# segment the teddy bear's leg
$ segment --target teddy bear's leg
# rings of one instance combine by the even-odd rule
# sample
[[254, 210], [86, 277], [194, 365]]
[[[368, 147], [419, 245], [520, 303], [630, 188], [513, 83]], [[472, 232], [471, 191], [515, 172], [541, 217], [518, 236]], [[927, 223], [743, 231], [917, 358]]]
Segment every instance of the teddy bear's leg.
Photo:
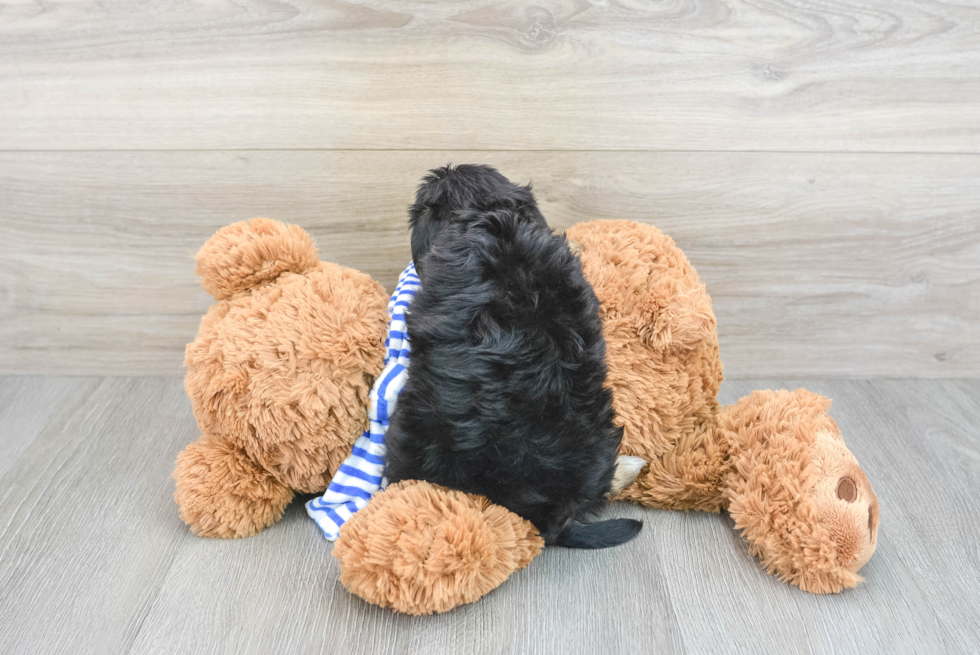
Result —
[[514, 572], [526, 566], [543, 548], [544, 542], [532, 524], [485, 498], [418, 481], [395, 483], [375, 496], [367, 507], [357, 512], [341, 528], [333, 553], [340, 562], [340, 579], [346, 588], [366, 601], [412, 615], [442, 613], [460, 605], [473, 602], [501, 584]]
[[737, 527], [749, 543], [751, 552], [762, 560], [768, 571], [808, 592], [820, 593], [838, 592], [861, 581], [858, 571], [875, 551], [879, 516], [878, 502], [867, 478], [844, 443], [837, 425], [827, 412], [831, 401], [802, 389], [794, 391], [758, 391], [725, 408], [718, 416], [716, 437], [728, 444], [729, 464], [721, 491]]
[[180, 508], [180, 516], [190, 527], [194, 533], [204, 537], [236, 538], [253, 535], [276, 522], [292, 498], [293, 492], [256, 464], [239, 448], [223, 440], [204, 437], [185, 448], [178, 456], [173, 476], [176, 482], [175, 499]]

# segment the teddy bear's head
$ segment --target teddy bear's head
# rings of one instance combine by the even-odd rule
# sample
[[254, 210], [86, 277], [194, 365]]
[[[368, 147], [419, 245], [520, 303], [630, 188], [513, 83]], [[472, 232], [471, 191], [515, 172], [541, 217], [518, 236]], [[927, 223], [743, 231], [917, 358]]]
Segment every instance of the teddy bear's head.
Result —
[[754, 392], [725, 409], [719, 425], [726, 436], [730, 457], [724, 494], [730, 499], [729, 512], [750, 545], [750, 551], [760, 557], [768, 570], [812, 593], [832, 593], [856, 586], [861, 579], [858, 572], [875, 551], [880, 518], [878, 501], [865, 474], [843, 440], [839, 427], [829, 413], [831, 400], [804, 389]]
[[361, 272], [321, 261], [310, 237], [302, 228], [259, 217], [220, 229], [198, 252], [196, 270], [203, 286], [216, 300], [201, 322], [197, 337], [185, 350], [185, 386], [200, 428], [205, 437], [236, 447], [287, 487], [302, 492], [322, 491], [349, 451], [350, 445], [367, 426], [368, 394], [375, 377], [382, 369], [387, 321], [387, 296], [380, 284]]

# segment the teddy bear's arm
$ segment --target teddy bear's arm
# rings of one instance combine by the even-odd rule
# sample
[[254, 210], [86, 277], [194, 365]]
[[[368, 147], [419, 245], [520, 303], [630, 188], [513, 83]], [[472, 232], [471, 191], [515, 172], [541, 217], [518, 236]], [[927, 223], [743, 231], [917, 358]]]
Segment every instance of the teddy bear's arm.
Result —
[[180, 516], [196, 535], [206, 537], [231, 538], [251, 536], [278, 521], [294, 493], [267, 471], [260, 467], [239, 448], [223, 440], [203, 437], [189, 445], [179, 454], [173, 476], [176, 482], [175, 499], [180, 508]]

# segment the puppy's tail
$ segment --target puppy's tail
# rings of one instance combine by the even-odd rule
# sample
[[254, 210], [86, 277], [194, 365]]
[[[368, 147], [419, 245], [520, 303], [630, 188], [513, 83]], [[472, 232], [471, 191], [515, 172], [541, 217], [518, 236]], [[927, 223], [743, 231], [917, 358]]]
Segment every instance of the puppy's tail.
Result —
[[586, 524], [576, 523], [570, 521], [549, 544], [569, 548], [592, 549], [601, 549], [619, 545], [628, 541], [639, 533], [643, 525], [642, 521], [621, 518]]

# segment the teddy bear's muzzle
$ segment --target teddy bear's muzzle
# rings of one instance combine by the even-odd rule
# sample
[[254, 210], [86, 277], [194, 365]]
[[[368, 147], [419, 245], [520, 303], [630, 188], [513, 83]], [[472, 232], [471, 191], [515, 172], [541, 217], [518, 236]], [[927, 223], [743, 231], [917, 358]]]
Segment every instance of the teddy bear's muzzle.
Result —
[[866, 478], [862, 474], [861, 479], [856, 480], [849, 476], [841, 477], [837, 484], [836, 491], [837, 500], [852, 505], [848, 509], [850, 528], [854, 535], [853, 561], [845, 567], [856, 574], [869, 560], [877, 547], [877, 533], [880, 520], [880, 512], [877, 499]]

